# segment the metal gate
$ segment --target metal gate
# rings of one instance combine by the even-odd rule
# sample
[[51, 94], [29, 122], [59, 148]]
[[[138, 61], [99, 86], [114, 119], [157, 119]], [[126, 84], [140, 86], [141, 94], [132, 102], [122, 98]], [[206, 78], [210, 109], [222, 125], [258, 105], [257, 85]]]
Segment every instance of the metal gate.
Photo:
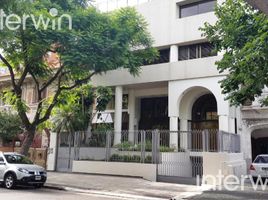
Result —
[[202, 178], [203, 170], [203, 162], [202, 155], [192, 155], [190, 151], [186, 151], [188, 152], [174, 152], [160, 153], [160, 162], [158, 165], [158, 181], [169, 182], [187, 184], [196, 184], [196, 179], [198, 175]]
[[72, 162], [73, 160], [77, 160], [79, 159], [80, 143], [82, 132], [75, 132], [74, 134], [70, 133], [63, 133], [59, 139], [64, 141], [58, 141], [60, 145], [61, 142], [65, 144], [65, 145], [62, 146], [58, 145], [59, 146], [58, 149], [56, 167], [56, 171], [68, 172], [72, 171]]

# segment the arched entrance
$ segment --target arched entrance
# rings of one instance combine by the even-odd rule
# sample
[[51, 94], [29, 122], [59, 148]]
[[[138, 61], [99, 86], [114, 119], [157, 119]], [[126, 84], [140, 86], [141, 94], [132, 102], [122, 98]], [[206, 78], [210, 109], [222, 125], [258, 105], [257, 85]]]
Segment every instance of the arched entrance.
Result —
[[191, 129], [194, 130], [199, 129], [197, 130], [214, 129], [218, 129], [219, 127], [217, 109], [217, 103], [216, 99], [213, 94], [207, 94], [200, 96], [194, 103], [192, 107], [192, 112]]
[[268, 128], [262, 128], [264, 129], [259, 129], [252, 131], [251, 136], [251, 140], [252, 156], [252, 160], [254, 160], [255, 159], [257, 155], [262, 154], [268, 154]]

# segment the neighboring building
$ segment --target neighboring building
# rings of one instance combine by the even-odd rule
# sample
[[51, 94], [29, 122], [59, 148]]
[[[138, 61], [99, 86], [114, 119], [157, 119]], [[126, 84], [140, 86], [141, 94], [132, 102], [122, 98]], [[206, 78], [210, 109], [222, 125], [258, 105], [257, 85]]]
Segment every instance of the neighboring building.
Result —
[[260, 10], [266, 14], [268, 14], [268, 1], [266, 0], [246, 0], [246, 2], [247, 2], [255, 8]]
[[[154, 64], [142, 66], [140, 75], [136, 77], [131, 76], [125, 69], [111, 71], [104, 75], [94, 77], [93, 81], [95, 85], [103, 85], [113, 87], [115, 92], [115, 98], [106, 112], [111, 113], [114, 121], [114, 128], [117, 133], [123, 130], [163, 129], [173, 131], [183, 131], [199, 129], [217, 129], [225, 132], [237, 134], [241, 136], [241, 150], [244, 154], [244, 158], [250, 163], [252, 158], [258, 153], [268, 153], [268, 141], [263, 137], [268, 138], [268, 124], [267, 118], [268, 114], [267, 108], [262, 108], [256, 103], [252, 106], [248, 106], [239, 108], [231, 107], [228, 101], [225, 101], [225, 97], [221, 92], [220, 84], [218, 82], [224, 78], [226, 74], [219, 74], [215, 65], [215, 61], [222, 59], [222, 54], [215, 55], [212, 51], [212, 45], [207, 42], [206, 38], [202, 37], [199, 28], [203, 26], [205, 22], [214, 23], [217, 21], [213, 11], [216, 4], [216, 0], [151, 0], [136, 6], [137, 10], [143, 15], [149, 24], [149, 29], [154, 40], [154, 47], [158, 48], [160, 52], [160, 58]], [[188, 141], [178, 139], [178, 134], [173, 134], [170, 138], [170, 145], [177, 148], [186, 146]], [[105, 6], [100, 7], [106, 11], [115, 6], [115, 1], [105, 1]], [[129, 135], [129, 141], [133, 140], [133, 136]]]
[[[29, 108], [29, 110], [27, 114], [30, 120], [34, 118], [37, 107], [37, 91], [33, 82], [29, 77], [27, 77], [24, 84], [22, 88], [22, 99], [25, 101]], [[48, 145], [48, 141], [47, 134], [44, 132], [39, 132], [35, 137], [32, 147], [35, 148], [47, 147]], [[2, 70], [0, 73], [0, 91], [2, 91], [12, 86], [10, 84], [10, 79], [9, 75], [7, 71]], [[10, 112], [14, 112], [14, 111], [11, 106], [12, 105], [7, 105], [2, 101], [4, 100], [0, 99], [0, 110], [3, 111]], [[49, 96], [54, 92], [52, 87], [43, 92], [43, 98], [47, 98]], [[9, 146], [19, 146], [23, 143], [22, 142], [24, 139], [23, 135], [18, 135], [17, 141], [21, 141], [17, 145], [13, 144], [9, 144]], [[0, 145], [1, 147], [1, 142]]]

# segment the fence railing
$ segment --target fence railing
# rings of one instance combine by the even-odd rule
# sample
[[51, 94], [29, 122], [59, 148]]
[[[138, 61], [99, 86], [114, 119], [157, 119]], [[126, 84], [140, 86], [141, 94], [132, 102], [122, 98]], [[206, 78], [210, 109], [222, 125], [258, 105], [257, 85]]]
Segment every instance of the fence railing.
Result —
[[[193, 152], [228, 152], [233, 153], [240, 152], [240, 135], [228, 133], [222, 131], [214, 130], [203, 130], [181, 131], [150, 130], [140, 130], [138, 131], [126, 131], [116, 132], [112, 131], [94, 132], [88, 133], [80, 132], [73, 135], [69, 134], [62, 134], [60, 141], [61, 146], [70, 147], [74, 147], [74, 159], [78, 160], [82, 158], [79, 153], [79, 148], [86, 147], [95, 148], [96, 152], [93, 151], [92, 156], [88, 158], [94, 160], [98, 157], [98, 160], [111, 161], [136, 162], [147, 163], [159, 163], [159, 154], [162, 152], [184, 152], [188, 151]], [[101, 151], [103, 155], [99, 155]], [[99, 149], [105, 149], [104, 151]], [[94, 157], [94, 154], [98, 155]]]

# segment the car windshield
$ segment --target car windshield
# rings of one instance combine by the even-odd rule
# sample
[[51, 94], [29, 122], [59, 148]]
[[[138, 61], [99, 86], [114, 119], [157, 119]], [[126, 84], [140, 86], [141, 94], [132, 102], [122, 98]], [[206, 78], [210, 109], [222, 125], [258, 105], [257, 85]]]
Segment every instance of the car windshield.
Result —
[[26, 157], [21, 155], [17, 155], [7, 154], [8, 155], [4, 155], [8, 163], [15, 164], [33, 164], [33, 163], [30, 159]]
[[268, 156], [259, 156], [255, 159], [254, 163], [266, 163], [264, 164], [268, 163]]

